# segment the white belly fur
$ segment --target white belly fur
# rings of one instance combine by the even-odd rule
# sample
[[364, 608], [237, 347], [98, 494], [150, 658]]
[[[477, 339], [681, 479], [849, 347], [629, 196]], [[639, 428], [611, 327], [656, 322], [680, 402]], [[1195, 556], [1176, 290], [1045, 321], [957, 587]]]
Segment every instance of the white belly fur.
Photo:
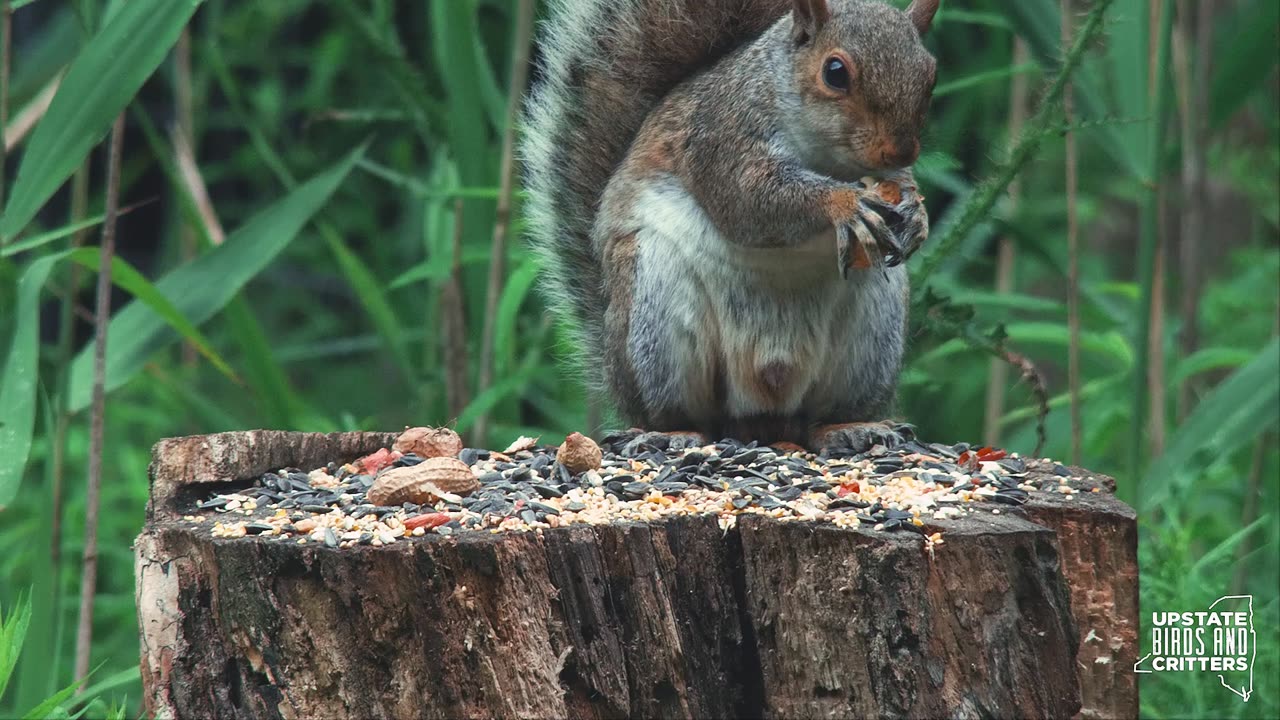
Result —
[[[661, 405], [674, 402], [688, 408], [695, 419], [711, 406], [717, 368], [724, 370], [728, 413], [735, 418], [764, 413], [793, 414], [802, 409], [815, 416], [842, 406], [869, 365], [881, 364], [893, 374], [901, 355], [900, 330], [877, 338], [874, 328], [893, 327], [884, 316], [870, 323], [866, 313], [878, 313], [902, 319], [901, 301], [907, 280], [905, 268], [854, 272], [848, 280], [840, 278], [833, 230], [789, 248], [751, 248], [725, 240], [693, 198], [673, 180], [651, 185], [632, 208], [638, 226], [639, 260], [634, 313], [663, 319], [645, 333], [633, 334], [633, 341], [647, 343], [643, 351], [661, 353], [666, 379], [656, 387], [643, 389], [647, 401]], [[762, 394], [752, 375], [769, 363], [783, 363], [793, 371], [784, 391], [771, 397]]]

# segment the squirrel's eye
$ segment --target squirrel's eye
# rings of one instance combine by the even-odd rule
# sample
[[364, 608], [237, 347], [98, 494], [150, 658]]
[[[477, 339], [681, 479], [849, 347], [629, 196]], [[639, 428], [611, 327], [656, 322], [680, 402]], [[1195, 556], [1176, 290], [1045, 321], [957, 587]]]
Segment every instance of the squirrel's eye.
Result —
[[831, 57], [826, 60], [823, 70], [823, 78], [826, 85], [836, 90], [847, 92], [850, 87], [850, 76], [849, 69], [843, 60], [838, 57]]

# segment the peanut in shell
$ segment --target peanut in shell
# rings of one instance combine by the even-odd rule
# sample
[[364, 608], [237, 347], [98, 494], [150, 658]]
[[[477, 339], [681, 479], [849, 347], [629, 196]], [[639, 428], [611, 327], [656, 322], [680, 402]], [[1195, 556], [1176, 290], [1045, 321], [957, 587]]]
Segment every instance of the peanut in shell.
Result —
[[579, 473], [601, 468], [603, 460], [603, 454], [601, 448], [591, 439], [576, 432], [569, 435], [557, 451], [557, 460], [569, 470], [574, 473]]
[[421, 505], [435, 502], [442, 499], [449, 500], [470, 494], [480, 487], [480, 483], [466, 464], [454, 458], [438, 457], [428, 459], [417, 465], [390, 469], [378, 476], [366, 496], [369, 503], [381, 506], [394, 506], [409, 502]]

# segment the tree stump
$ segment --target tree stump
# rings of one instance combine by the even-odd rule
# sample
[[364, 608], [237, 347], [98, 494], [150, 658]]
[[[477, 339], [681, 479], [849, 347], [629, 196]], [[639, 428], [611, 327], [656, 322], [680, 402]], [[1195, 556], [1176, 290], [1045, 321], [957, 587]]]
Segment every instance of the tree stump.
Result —
[[368, 433], [323, 435], [258, 431], [162, 441], [154, 448], [148, 521], [135, 546], [145, 708], [148, 716], [184, 718], [727, 717], [1134, 717], [1138, 712], [1133, 664], [1138, 623], [1135, 514], [1109, 493], [1082, 493], [1071, 500], [1037, 495], [1024, 507], [938, 522], [946, 543], [926, 552], [919, 536], [743, 515], [727, 532], [711, 516], [684, 516], [657, 522], [563, 527], [536, 533], [477, 532], [409, 539], [389, 546], [336, 548], [252, 538], [219, 539], [182, 521], [182, 510], [217, 487], [242, 487], [269, 469], [347, 461], [389, 445], [395, 435]]

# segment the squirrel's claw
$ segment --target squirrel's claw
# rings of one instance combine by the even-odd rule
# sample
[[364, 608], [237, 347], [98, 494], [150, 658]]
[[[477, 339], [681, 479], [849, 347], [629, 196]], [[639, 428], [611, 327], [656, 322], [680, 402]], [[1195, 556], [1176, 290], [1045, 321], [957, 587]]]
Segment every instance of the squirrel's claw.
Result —
[[894, 236], [901, 262], [911, 257], [923, 244], [929, 234], [929, 224], [928, 215], [923, 202], [924, 198], [919, 195], [918, 190], [914, 185], [903, 185], [903, 200], [893, 210], [894, 222], [891, 223]]
[[904, 252], [902, 247], [891, 228], [878, 213], [867, 213], [864, 217], [865, 223], [870, 233], [870, 241], [874, 243], [876, 254], [880, 261], [875, 265], [879, 268], [882, 264], [888, 267], [896, 267], [904, 260]]
[[850, 268], [861, 270], [884, 266], [884, 259], [877, 239], [879, 231], [864, 215], [836, 225], [838, 264], [842, 279], [847, 279]]
[[865, 453], [876, 445], [882, 445], [888, 448], [895, 448], [914, 438], [913, 428], [908, 425], [887, 421], [867, 422], [826, 425], [815, 429], [811, 435], [809, 446], [812, 450], [830, 455], [848, 455]]
[[842, 279], [847, 279], [850, 267], [854, 264], [852, 244], [850, 238], [850, 229], [849, 225], [842, 223], [838, 223], [835, 228], [836, 232], [838, 260], [838, 268]]
[[849, 219], [836, 223], [836, 233], [839, 270], [842, 278], [847, 279], [849, 269], [864, 269], [892, 267], [900, 263], [904, 254], [893, 230], [882, 215], [882, 211], [888, 212], [893, 211], [875, 192], [863, 191], [858, 213]]
[[928, 216], [923, 204], [917, 202], [911, 206], [910, 210], [904, 217], [904, 222], [896, 234], [900, 239], [903, 250], [904, 259], [910, 257], [923, 245], [929, 234], [929, 227]]

